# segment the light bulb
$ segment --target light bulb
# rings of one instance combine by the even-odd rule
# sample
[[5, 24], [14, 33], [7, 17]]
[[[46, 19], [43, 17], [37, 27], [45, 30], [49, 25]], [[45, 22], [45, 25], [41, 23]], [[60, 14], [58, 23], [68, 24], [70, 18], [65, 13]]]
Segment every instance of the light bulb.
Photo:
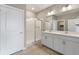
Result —
[[49, 11], [48, 13], [48, 16], [51, 15]]
[[54, 11], [50, 11], [49, 13], [48, 11], [48, 16], [55, 14], [55, 12]]
[[35, 8], [32, 8], [33, 11]]
[[55, 12], [53, 11], [51, 11], [51, 15], [55, 14]]
[[67, 8], [67, 10], [71, 10], [72, 8], [72, 6], [70, 4]]
[[63, 6], [62, 11], [66, 11], [67, 9], [68, 8], [64, 7]]

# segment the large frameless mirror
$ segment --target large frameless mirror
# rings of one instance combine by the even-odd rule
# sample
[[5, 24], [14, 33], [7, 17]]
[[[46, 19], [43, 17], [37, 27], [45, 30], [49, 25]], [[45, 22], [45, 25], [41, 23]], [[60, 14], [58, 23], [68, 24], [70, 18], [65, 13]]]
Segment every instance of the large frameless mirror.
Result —
[[73, 32], [79, 32], [79, 18], [76, 18], [72, 19], [68, 19], [68, 31]]

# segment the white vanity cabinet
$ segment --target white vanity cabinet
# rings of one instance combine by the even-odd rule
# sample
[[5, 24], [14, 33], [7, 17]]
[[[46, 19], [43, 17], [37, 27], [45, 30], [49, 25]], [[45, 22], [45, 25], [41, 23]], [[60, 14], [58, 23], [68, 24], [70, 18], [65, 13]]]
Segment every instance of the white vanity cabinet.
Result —
[[[58, 34], [60, 33], [57, 34], [56, 32], [56, 35], [54, 31], [54, 33], [48, 32], [44, 32], [42, 36], [43, 36], [42, 39], [42, 44], [43, 44], [48, 47], [56, 51], [66, 55], [79, 55], [79, 37], [72, 36], [69, 34]], [[69, 35], [70, 35], [70, 36], [69, 37]]]
[[42, 36], [42, 41], [41, 39], [42, 44], [46, 45], [47, 47], [52, 48], [54, 47], [54, 42], [51, 34], [49, 33], [43, 33]]
[[64, 53], [64, 51], [63, 46], [64, 48], [63, 42], [63, 38], [62, 40], [60, 35], [59, 35], [47, 33], [43, 33], [42, 38], [42, 42], [41, 40], [42, 44], [43, 44], [48, 47], [59, 52]]

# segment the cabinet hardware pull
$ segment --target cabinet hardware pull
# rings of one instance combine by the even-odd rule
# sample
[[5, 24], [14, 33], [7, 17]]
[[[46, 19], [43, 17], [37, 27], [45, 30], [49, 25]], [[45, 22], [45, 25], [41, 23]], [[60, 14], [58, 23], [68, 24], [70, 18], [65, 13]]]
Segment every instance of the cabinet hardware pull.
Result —
[[45, 39], [47, 39], [47, 36], [45, 36]]
[[63, 42], [64, 46], [66, 44], [64, 40]]

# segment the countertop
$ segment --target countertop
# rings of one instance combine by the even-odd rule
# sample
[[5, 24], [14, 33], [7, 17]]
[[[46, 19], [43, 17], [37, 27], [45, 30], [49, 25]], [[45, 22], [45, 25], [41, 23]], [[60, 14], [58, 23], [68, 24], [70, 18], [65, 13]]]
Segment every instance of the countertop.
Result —
[[79, 39], [79, 32], [72, 32], [60, 31], [44, 31], [44, 33], [46, 33], [57, 34], [67, 36], [78, 37]]

